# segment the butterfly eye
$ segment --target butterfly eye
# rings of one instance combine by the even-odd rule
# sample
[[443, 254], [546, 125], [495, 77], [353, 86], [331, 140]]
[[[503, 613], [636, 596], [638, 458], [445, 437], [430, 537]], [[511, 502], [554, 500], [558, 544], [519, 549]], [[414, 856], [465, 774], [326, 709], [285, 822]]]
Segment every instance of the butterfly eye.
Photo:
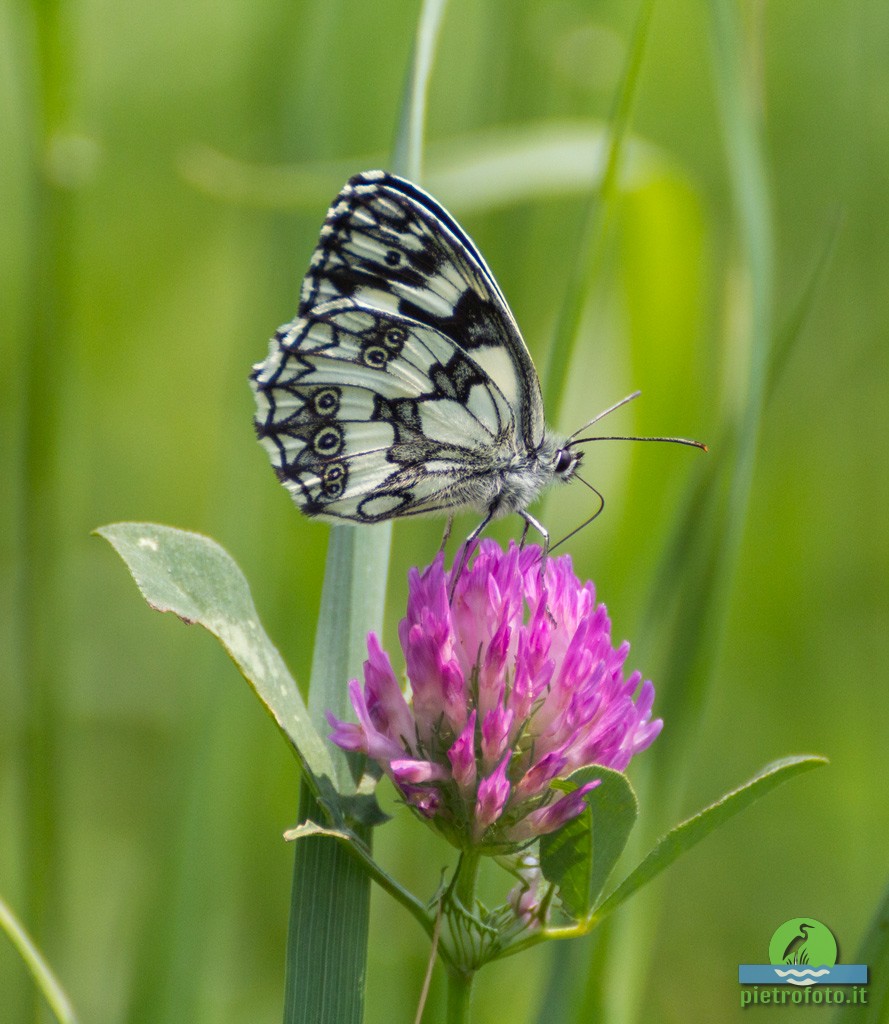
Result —
[[319, 455], [326, 456], [330, 456], [338, 453], [342, 447], [343, 443], [343, 438], [341, 430], [332, 426], [325, 426], [314, 435], [313, 444], [315, 450]]
[[576, 464], [577, 458], [575, 454], [566, 448], [562, 448], [557, 451], [554, 469], [555, 474], [561, 476], [566, 474], [572, 470]]

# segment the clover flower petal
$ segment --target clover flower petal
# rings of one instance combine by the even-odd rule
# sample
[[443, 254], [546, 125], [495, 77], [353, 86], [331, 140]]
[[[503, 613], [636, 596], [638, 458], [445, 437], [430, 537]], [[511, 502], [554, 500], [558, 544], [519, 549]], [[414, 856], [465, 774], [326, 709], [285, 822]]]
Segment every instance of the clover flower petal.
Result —
[[348, 690], [358, 724], [343, 722], [328, 714], [332, 740], [344, 749], [363, 752], [379, 763], [409, 806], [459, 848], [475, 847], [494, 854], [558, 829], [584, 810], [586, 794], [598, 784], [598, 779], [567, 792], [562, 782], [578, 769], [597, 764], [621, 771], [658, 736], [663, 722], [651, 718], [655, 688], [637, 672], [624, 672], [630, 645], [613, 646], [606, 606], [597, 602], [593, 584], [578, 581], [567, 555], [549, 559], [541, 573], [539, 547], [510, 545], [505, 552], [492, 540], [483, 540], [454, 586], [441, 554], [424, 570], [410, 570], [407, 612], [398, 629], [409, 685], [409, 699], [401, 692], [389, 659], [374, 634], [369, 634], [363, 688], [353, 679]]

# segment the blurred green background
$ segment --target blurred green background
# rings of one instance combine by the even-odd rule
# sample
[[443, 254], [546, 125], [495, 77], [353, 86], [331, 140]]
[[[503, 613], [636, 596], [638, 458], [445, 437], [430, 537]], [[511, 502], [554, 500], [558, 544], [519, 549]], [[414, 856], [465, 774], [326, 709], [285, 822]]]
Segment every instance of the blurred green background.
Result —
[[[328, 528], [299, 517], [253, 438], [247, 375], [277, 324], [289, 319], [327, 204], [350, 173], [388, 162], [419, 5], [405, 0], [106, 3], [3, 0], [0, 10], [0, 274], [2, 278], [0, 729], [0, 892], [36, 936], [82, 1016], [91, 1022], [279, 1021], [292, 854], [280, 834], [296, 820], [296, 765], [272, 724], [210, 637], [148, 611], [119, 560], [89, 531], [119, 519], [153, 520], [207, 533], [231, 551], [250, 581], [265, 625], [301, 682], [307, 680]], [[647, 612], [664, 547], [703, 459], [728, 476], [737, 447], [718, 442], [744, 399], [755, 299], [735, 202], [709, 5], [683, 1], [656, 4], [611, 231], [590, 288], [569, 385], [554, 425], [566, 433], [637, 386], [644, 397], [612, 418], [608, 431], [685, 434], [712, 442], [711, 455], [658, 446], [602, 444], [588, 450], [584, 474], [606, 494], [605, 514], [568, 544], [579, 574], [594, 578], [632, 661], [658, 684], [661, 710], [681, 708], [652, 751], [642, 834], [687, 815], [783, 753], [823, 752], [833, 763], [771, 795], [660, 878], [610, 933], [616, 949], [630, 920], [649, 937], [637, 964], [608, 967], [607, 1021], [740, 1020], [737, 963], [763, 961], [772, 931], [787, 918], [811, 914], [831, 926], [849, 963], [889, 874], [889, 801], [886, 790], [889, 559], [887, 441], [889, 282], [889, 8], [884, 1], [739, 5], [744, 87], [758, 114], [771, 211], [773, 324], [787, 322], [835, 233], [836, 244], [766, 408], [724, 630], [684, 590], [670, 630]], [[451, 0], [431, 87], [424, 182], [465, 224], [500, 280], [541, 371], [571, 271], [595, 153], [617, 91], [638, 7], [620, 2]], [[367, 1021], [412, 1020], [428, 949], [415, 923], [374, 892]], [[479, 1019], [538, 1020], [550, 970], [568, 992], [597, 959], [590, 945], [537, 949], [480, 974]], [[430, 895], [447, 856], [403, 813], [378, 834], [377, 854], [395, 873]], [[441, 536], [437, 521], [397, 525], [386, 625], [391, 650], [409, 565], [428, 562]], [[34, 991], [10, 945], [0, 940], [0, 1020], [34, 1020]], [[589, 515], [590, 494], [575, 486], [539, 509], [556, 537]], [[687, 641], [702, 631], [705, 687], [681, 701]], [[496, 536], [518, 535], [517, 521], [498, 525]]]

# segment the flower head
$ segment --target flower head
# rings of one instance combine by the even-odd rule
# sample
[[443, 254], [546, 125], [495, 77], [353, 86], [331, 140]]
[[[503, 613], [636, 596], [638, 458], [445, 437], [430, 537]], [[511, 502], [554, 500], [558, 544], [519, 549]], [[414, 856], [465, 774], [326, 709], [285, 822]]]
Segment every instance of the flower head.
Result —
[[484, 540], [448, 598], [452, 573], [445, 570], [441, 553], [426, 570], [410, 572], [408, 609], [398, 629], [411, 692], [408, 702], [375, 633], [369, 635], [363, 689], [353, 680], [349, 692], [359, 723], [344, 723], [329, 714], [333, 741], [344, 749], [364, 752], [379, 763], [411, 807], [461, 849], [471, 845], [494, 853], [559, 828], [583, 811], [585, 794], [599, 783], [594, 781], [567, 793], [557, 783], [583, 767], [596, 764], [622, 771], [659, 733], [663, 722], [651, 719], [654, 688], [637, 673], [623, 674], [629, 644], [613, 647], [606, 608], [596, 602], [592, 583], [579, 583], [568, 556], [549, 559], [541, 574], [539, 547], [501, 549], [494, 541]]

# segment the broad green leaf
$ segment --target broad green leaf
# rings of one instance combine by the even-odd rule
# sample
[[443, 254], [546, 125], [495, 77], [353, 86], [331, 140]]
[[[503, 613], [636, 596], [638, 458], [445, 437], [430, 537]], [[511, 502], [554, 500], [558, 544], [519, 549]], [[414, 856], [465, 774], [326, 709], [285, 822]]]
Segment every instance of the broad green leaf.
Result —
[[597, 777], [602, 783], [588, 794], [586, 810], [555, 833], [542, 837], [540, 843], [541, 870], [545, 878], [557, 885], [563, 909], [576, 920], [580, 920], [590, 913], [628, 839], [638, 814], [638, 803], [628, 779], [621, 773], [599, 766], [591, 766], [573, 774], [569, 780], [571, 790]]
[[597, 777], [602, 777], [602, 784], [590, 793], [588, 799], [593, 818], [594, 858], [591, 885], [592, 904], [598, 899], [612, 870], [625, 847], [638, 816], [638, 802], [630, 781], [624, 774], [596, 767], [594, 771]]
[[593, 815], [588, 805], [583, 812], [556, 832], [540, 838], [540, 866], [543, 876], [558, 887], [559, 897], [564, 910], [573, 920], [580, 920], [588, 914], [593, 905], [592, 880], [594, 852]]
[[785, 758], [773, 763], [737, 789], [726, 794], [717, 801], [680, 824], [664, 835], [639, 865], [608, 897], [598, 908], [595, 916], [600, 919], [613, 911], [631, 895], [658, 875], [680, 856], [752, 803], [782, 783], [799, 774], [827, 763], [827, 758], [815, 755], [804, 755]]
[[155, 524], [121, 523], [103, 527], [95, 531], [109, 542], [125, 562], [146, 601], [157, 611], [172, 612], [188, 624], [200, 624], [219, 640], [295, 750], [301, 764], [317, 784], [334, 778], [333, 763], [324, 742], [309, 720], [309, 714], [295, 682], [274, 645], [262, 628], [245, 578], [231, 557], [213, 540], [197, 534]]

